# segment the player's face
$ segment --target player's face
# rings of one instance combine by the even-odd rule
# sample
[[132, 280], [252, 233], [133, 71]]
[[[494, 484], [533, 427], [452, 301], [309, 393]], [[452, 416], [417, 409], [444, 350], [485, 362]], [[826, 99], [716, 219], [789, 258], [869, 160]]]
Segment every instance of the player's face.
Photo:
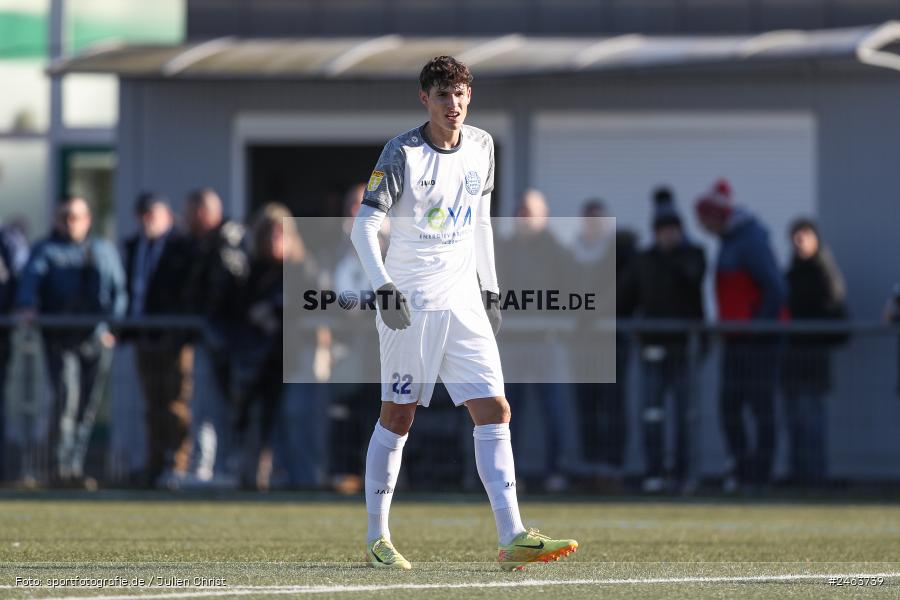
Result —
[[429, 114], [429, 120], [432, 126], [446, 131], [455, 132], [461, 129], [466, 116], [472, 93], [471, 87], [464, 84], [458, 84], [447, 88], [440, 88], [433, 86], [426, 92], [420, 90], [420, 100], [427, 109]]

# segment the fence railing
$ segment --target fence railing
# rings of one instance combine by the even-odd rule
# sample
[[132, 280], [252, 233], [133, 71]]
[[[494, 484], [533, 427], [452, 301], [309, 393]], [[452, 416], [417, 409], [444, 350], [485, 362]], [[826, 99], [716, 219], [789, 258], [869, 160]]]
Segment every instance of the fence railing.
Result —
[[[559, 489], [714, 490], [736, 486], [763, 488], [781, 483], [802, 490], [844, 485], [876, 487], [900, 485], [900, 399], [898, 395], [898, 327], [874, 322], [826, 321], [723, 323], [621, 320], [616, 323], [599, 321], [590, 326], [616, 334], [615, 384], [508, 381], [506, 393], [513, 408], [517, 469], [526, 485]], [[262, 470], [270, 487], [337, 488], [350, 492], [360, 485], [366, 445], [380, 405], [378, 383], [280, 384], [274, 371], [263, 391], [281, 396], [280, 401], [260, 399], [235, 407], [231, 384], [240, 386], [240, 364], [223, 376], [223, 349], [200, 318], [174, 316], [109, 321], [121, 340], [112, 353], [107, 383], [100, 392], [95, 424], [84, 460], [84, 472], [107, 485], [168, 485], [172, 487], [258, 485]], [[43, 485], [57, 481], [59, 462], [59, 380], [72, 367], [53, 360], [50, 347], [55, 334], [94, 328], [96, 317], [42, 317], [27, 326], [14, 317], [0, 317], [0, 338], [11, 350], [5, 385], [5, 480]], [[418, 418], [405, 455], [404, 485], [418, 489], [478, 489], [471, 449], [471, 425], [464, 411], [454, 410], [439, 386], [428, 412]], [[180, 384], [192, 411], [187, 458], [190, 477], [167, 481], [164, 473], [150, 481], [141, 477], [157, 448], [146, 439], [174, 427], [148, 421], [147, 382], [156, 373], [160, 386]], [[558, 334], [566, 361], [595, 361], [589, 352], [566, 352], [565, 335], [585, 323], [566, 318], [520, 319], [505, 317], [500, 346], [506, 336]], [[176, 366], [171, 355], [143, 351], [164, 333], [195, 349]], [[309, 320], [307, 327], [331, 326], [338, 345], [344, 321]], [[272, 422], [269, 428], [241, 430], [242, 423]], [[163, 461], [170, 465], [178, 449], [167, 448]], [[188, 379], [170, 377], [172, 369], [181, 369]]]

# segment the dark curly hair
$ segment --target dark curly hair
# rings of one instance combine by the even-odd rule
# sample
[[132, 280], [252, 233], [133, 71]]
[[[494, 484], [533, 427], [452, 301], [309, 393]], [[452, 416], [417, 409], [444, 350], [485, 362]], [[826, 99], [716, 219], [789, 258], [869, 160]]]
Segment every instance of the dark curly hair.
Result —
[[459, 84], [470, 86], [473, 78], [467, 66], [450, 56], [438, 56], [429, 61], [423, 68], [419, 76], [420, 86], [423, 91], [428, 92], [433, 85], [439, 89], [447, 89]]

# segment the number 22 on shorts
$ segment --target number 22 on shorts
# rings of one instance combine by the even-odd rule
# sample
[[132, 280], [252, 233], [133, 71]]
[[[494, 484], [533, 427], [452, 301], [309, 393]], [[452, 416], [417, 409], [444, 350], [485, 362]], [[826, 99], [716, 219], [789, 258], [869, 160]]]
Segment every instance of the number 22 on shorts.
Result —
[[406, 395], [411, 394], [410, 387], [413, 380], [412, 376], [408, 374], [401, 375], [395, 371], [392, 376], [392, 391], [397, 394]]

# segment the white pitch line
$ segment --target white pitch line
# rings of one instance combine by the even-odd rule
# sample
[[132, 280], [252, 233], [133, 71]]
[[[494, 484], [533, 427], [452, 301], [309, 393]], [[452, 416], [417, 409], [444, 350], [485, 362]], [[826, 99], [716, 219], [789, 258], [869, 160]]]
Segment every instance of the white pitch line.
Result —
[[644, 578], [550, 580], [533, 580], [469, 583], [429, 584], [352, 585], [338, 586], [246, 586], [213, 590], [206, 588], [181, 592], [153, 594], [102, 596], [68, 596], [45, 598], [41, 600], [82, 600], [89, 598], [96, 600], [133, 600], [137, 598], [189, 598], [219, 596], [346, 593], [360, 592], [414, 590], [433, 590], [475, 588], [507, 588], [576, 585], [626, 585], [700, 583], [756, 583], [819, 580], [825, 582], [832, 578], [900, 578], [900, 571], [891, 573], [857, 574], [800, 574], [745, 576]]

